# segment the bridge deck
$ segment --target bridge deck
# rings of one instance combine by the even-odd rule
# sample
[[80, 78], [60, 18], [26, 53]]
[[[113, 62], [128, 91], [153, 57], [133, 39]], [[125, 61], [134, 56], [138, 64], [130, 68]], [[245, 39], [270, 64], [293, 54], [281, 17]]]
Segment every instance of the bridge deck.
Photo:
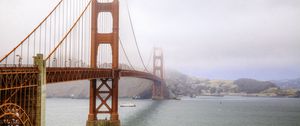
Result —
[[[103, 78], [113, 78], [117, 71], [121, 78], [122, 77], [132, 77], [145, 79], [154, 81], [163, 82], [160, 78], [150, 73], [138, 71], [128, 70], [121, 70], [123, 69], [115, 70], [110, 69], [90, 68], [54, 68], [50, 67], [52, 68], [46, 68], [47, 70], [46, 69], [47, 84], [62, 82], [70, 81], [85, 80]], [[9, 83], [15, 85], [26, 83], [29, 80], [25, 78], [33, 78], [37, 79], [37, 74], [38, 76], [39, 70], [35, 67], [24, 67], [20, 68], [16, 67], [0, 67], [0, 79], [2, 83]], [[18, 78], [22, 78], [23, 79], [18, 79]]]

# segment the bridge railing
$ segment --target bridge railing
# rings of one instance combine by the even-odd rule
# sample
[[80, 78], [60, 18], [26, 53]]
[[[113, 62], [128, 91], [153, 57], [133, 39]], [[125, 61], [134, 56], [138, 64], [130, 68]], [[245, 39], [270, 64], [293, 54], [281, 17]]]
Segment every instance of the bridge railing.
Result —
[[0, 68], [11, 67], [35, 67], [35, 65], [27, 64], [0, 64]]

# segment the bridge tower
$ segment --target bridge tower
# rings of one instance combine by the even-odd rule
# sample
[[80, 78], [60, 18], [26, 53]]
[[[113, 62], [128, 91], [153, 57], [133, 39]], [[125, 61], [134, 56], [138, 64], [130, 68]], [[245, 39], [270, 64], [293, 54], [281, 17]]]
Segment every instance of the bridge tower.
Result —
[[[163, 50], [160, 48], [154, 48], [153, 61], [153, 74], [161, 78], [162, 79], [164, 79], [164, 65]], [[152, 99], [156, 100], [160, 100], [164, 98], [164, 84], [160, 83], [162, 82], [154, 81], [152, 92]]]
[[[120, 124], [118, 112], [118, 84], [120, 76], [119, 73], [119, 31], [119, 0], [114, 0], [111, 2], [99, 2], [96, 0], [92, 0], [92, 4], [91, 37], [91, 68], [97, 68], [97, 61], [101, 59], [97, 59], [98, 49], [102, 44], [108, 44], [111, 46], [112, 54], [112, 78], [100, 78], [101, 84], [97, 87], [97, 79], [90, 80], [90, 98], [89, 113], [87, 122], [87, 126], [103, 126], [101, 125], [110, 126], [119, 126]], [[98, 20], [99, 15], [104, 13], [110, 13], [112, 17], [112, 33], [98, 33], [98, 25], [106, 23], [104, 21]], [[110, 114], [110, 119], [101, 120], [97, 118], [97, 114]], [[110, 87], [107, 81], [112, 81], [112, 85]], [[111, 98], [111, 104], [107, 103], [109, 98]], [[101, 102], [100, 105], [96, 103], [97, 100]], [[104, 88], [109, 90], [107, 91], [103, 91]], [[107, 95], [104, 98], [103, 95]], [[105, 107], [105, 110], [101, 109]]]

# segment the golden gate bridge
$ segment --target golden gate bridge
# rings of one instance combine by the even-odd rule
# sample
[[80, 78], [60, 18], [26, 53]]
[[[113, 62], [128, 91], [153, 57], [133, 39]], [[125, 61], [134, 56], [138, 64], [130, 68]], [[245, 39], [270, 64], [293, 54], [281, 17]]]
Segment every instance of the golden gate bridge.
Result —
[[[51, 84], [61, 82], [83, 80], [90, 80], [90, 90], [89, 109], [87, 126], [96, 126], [103, 125], [120, 126], [118, 110], [118, 91], [119, 79], [122, 77], [132, 77], [153, 80], [152, 98], [156, 100], [164, 98], [166, 92], [164, 92], [166, 85], [164, 79], [164, 62], [163, 53], [161, 48], [154, 48], [153, 53], [147, 64], [143, 60], [139, 46], [135, 34], [130, 12], [127, 6], [130, 26], [137, 54], [133, 58], [139, 61], [132, 62], [127, 50], [126, 46], [129, 41], [122, 41], [119, 32], [119, 0], [61, 0], [54, 8], [34, 29], [31, 33], [27, 36], [14, 48], [0, 59], [0, 125], [13, 125], [36, 126], [41, 126], [45, 125], [45, 91], [46, 84]], [[99, 115], [103, 115], [108, 114], [111, 118], [107, 120], [101, 119]], [[152, 60], [154, 66], [149, 69], [149, 65]]]

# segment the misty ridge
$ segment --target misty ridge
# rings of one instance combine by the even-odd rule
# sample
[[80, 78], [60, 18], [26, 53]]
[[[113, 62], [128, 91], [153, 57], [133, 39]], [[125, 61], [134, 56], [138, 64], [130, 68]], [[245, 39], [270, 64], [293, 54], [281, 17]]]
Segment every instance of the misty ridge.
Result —
[[[213, 80], [191, 76], [181, 73], [175, 70], [167, 70], [166, 76], [167, 90], [168, 88], [169, 98], [175, 98], [179, 96], [214, 96], [218, 95], [235, 96], [251, 96], [256, 97], [260, 96], [267, 97], [300, 97], [300, 78], [287, 80], [281, 80], [261, 81], [253, 79], [245, 78], [234, 80]], [[83, 99], [89, 98], [89, 81], [78, 81], [67, 84], [69, 83], [47, 85], [47, 97], [50, 98], [85, 98]], [[137, 96], [147, 99], [151, 98], [152, 94], [152, 82], [146, 80], [131, 78], [124, 78], [120, 80], [120, 90], [119, 97], [127, 98], [131, 98]]]

